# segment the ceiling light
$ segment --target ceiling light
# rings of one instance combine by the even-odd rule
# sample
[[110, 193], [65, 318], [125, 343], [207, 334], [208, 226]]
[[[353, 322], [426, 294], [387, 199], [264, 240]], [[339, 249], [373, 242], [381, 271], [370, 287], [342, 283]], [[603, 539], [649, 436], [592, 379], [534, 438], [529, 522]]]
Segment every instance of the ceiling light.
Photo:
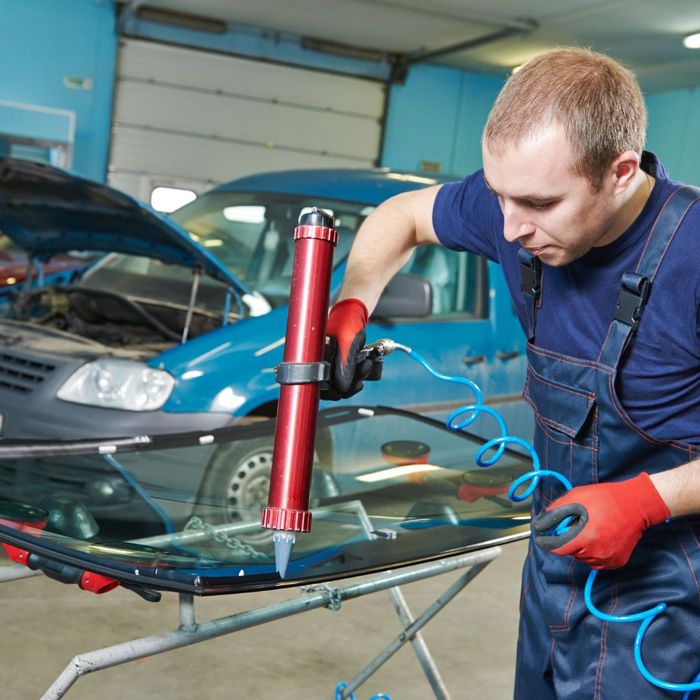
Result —
[[697, 33], [686, 36], [683, 40], [683, 43], [686, 48], [692, 49], [696, 49], [700, 48], [700, 33]]

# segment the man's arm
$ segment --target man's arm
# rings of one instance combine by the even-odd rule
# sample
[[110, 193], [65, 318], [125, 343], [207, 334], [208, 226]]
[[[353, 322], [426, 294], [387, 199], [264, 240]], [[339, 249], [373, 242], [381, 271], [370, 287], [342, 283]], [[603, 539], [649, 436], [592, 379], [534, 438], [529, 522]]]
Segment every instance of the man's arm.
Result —
[[[635, 546], [646, 529], [669, 518], [700, 513], [700, 460], [696, 460], [651, 476], [643, 472], [633, 478], [617, 482], [607, 482], [575, 487], [538, 514], [532, 522], [538, 544], [554, 554], [573, 556], [595, 568], [617, 568], [626, 564]], [[561, 533], [553, 529], [569, 516], [573, 518], [568, 528]]]
[[397, 195], [381, 204], [364, 222], [357, 234], [350, 253], [339, 300], [354, 298], [362, 301], [371, 314], [385, 286], [407, 261], [415, 248], [423, 243], [439, 243], [432, 222], [433, 205], [440, 186], [434, 186]]
[[700, 460], [696, 460], [669, 470], [651, 475], [651, 480], [668, 508], [672, 517], [679, 517], [687, 515], [700, 513]]
[[412, 252], [419, 244], [439, 242], [432, 224], [432, 212], [439, 186], [396, 195], [380, 205], [364, 222], [357, 234], [350, 253], [341, 292], [328, 317], [326, 332], [329, 339], [326, 346], [326, 358], [330, 366], [330, 377], [321, 391], [321, 398], [328, 400], [347, 398], [360, 391], [365, 380], [378, 379], [381, 375], [381, 358], [361, 358], [361, 351], [365, 343], [365, 330], [369, 317], [386, 285], [408, 260]]

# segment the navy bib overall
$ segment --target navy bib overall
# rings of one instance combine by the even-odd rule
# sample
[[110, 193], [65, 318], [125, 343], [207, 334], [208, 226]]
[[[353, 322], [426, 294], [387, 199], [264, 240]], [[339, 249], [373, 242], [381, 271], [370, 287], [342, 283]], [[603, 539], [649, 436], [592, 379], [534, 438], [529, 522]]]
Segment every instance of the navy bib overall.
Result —
[[[665, 470], [700, 457], [700, 448], [676, 442], [658, 442], [634, 425], [620, 403], [615, 388], [620, 361], [633, 335], [657, 271], [686, 212], [700, 197], [698, 190], [683, 187], [669, 197], [647, 240], [635, 273], [624, 274], [618, 307], [596, 362], [545, 350], [533, 344], [541, 274], [538, 260], [523, 257], [523, 288], [528, 302], [528, 372], [524, 395], [536, 413], [535, 446], [544, 468], [561, 472], [575, 485], [624, 480], [644, 471], [651, 473]], [[523, 574], [515, 695], [516, 700], [607, 700], [680, 698], [679, 694], [660, 690], [644, 679], [634, 663], [633, 646], [639, 622], [606, 623], [591, 615], [584, 605], [583, 590], [590, 568], [574, 559], [546, 553], [531, 540]], [[593, 590], [594, 603], [604, 612], [618, 615], [646, 610], [662, 600], [670, 605], [648, 630], [641, 653], [652, 675], [671, 682], [690, 682], [700, 670], [700, 517], [687, 517], [663, 523], [647, 530], [624, 568], [600, 572]], [[533, 496], [533, 510], [536, 514], [563, 493], [558, 480], [544, 478]]]

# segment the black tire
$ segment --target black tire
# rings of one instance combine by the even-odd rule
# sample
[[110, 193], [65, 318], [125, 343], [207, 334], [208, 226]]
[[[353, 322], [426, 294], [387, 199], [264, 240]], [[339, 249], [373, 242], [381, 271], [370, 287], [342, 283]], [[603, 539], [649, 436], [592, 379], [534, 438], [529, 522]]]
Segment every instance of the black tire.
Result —
[[[217, 449], [208, 466], [194, 513], [210, 525], [231, 524], [259, 520], [263, 509], [267, 503], [272, 462], [273, 438], [270, 436], [240, 444], [223, 445]], [[271, 538], [271, 531], [254, 531], [235, 535], [249, 544], [269, 542]]]

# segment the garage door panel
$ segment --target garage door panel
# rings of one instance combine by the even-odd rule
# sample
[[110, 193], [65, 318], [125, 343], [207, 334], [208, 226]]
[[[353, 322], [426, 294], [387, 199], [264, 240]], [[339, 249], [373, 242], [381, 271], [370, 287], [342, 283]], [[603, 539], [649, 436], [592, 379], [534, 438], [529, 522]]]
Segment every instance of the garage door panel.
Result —
[[122, 44], [119, 73], [121, 77], [182, 86], [205, 91], [221, 91], [264, 99], [312, 106], [317, 108], [352, 112], [379, 118], [383, 110], [383, 88], [375, 82], [274, 64], [136, 40], [124, 40]]
[[[122, 123], [154, 129], [234, 139], [252, 143], [265, 144], [269, 142], [290, 148], [307, 149], [320, 153], [325, 151], [343, 155], [355, 155], [372, 161], [377, 151], [379, 134], [376, 121], [372, 119], [360, 119], [337, 113], [328, 114], [281, 105], [271, 105], [262, 110], [259, 103], [248, 100], [200, 93], [196, 99], [183, 99], [183, 92], [177, 89], [122, 81], [119, 87], [120, 107], [116, 115], [117, 126]], [[158, 111], [153, 110], [153, 103], [158, 104]], [[353, 151], [346, 151], [348, 145], [352, 146]]]
[[[113, 177], [117, 180], [123, 172], [157, 175], [179, 179], [207, 180], [219, 183], [249, 174], [273, 170], [288, 169], [290, 165], [290, 154], [280, 149], [241, 144], [235, 144], [189, 136], [179, 137], [176, 149], [169, 135], [136, 129], [120, 128], [114, 133], [112, 149], [114, 162], [129, 162], [130, 168], [127, 172], [114, 167]], [[323, 156], [307, 153], [294, 153], [293, 158], [294, 168], [353, 167], [369, 167], [372, 163], [340, 157]], [[139, 192], [132, 192], [135, 196], [139, 196]]]
[[312, 167], [371, 167], [377, 158], [381, 140], [381, 123], [385, 94], [383, 85], [366, 80], [133, 39], [121, 39], [110, 163], [110, 181], [134, 196], [148, 199], [150, 183], [170, 180], [174, 182], [224, 182], [240, 176], [270, 170]]
[[108, 184], [113, 187], [121, 191], [131, 193], [136, 197], [141, 187], [141, 176], [135, 173], [117, 172], [108, 172]]

